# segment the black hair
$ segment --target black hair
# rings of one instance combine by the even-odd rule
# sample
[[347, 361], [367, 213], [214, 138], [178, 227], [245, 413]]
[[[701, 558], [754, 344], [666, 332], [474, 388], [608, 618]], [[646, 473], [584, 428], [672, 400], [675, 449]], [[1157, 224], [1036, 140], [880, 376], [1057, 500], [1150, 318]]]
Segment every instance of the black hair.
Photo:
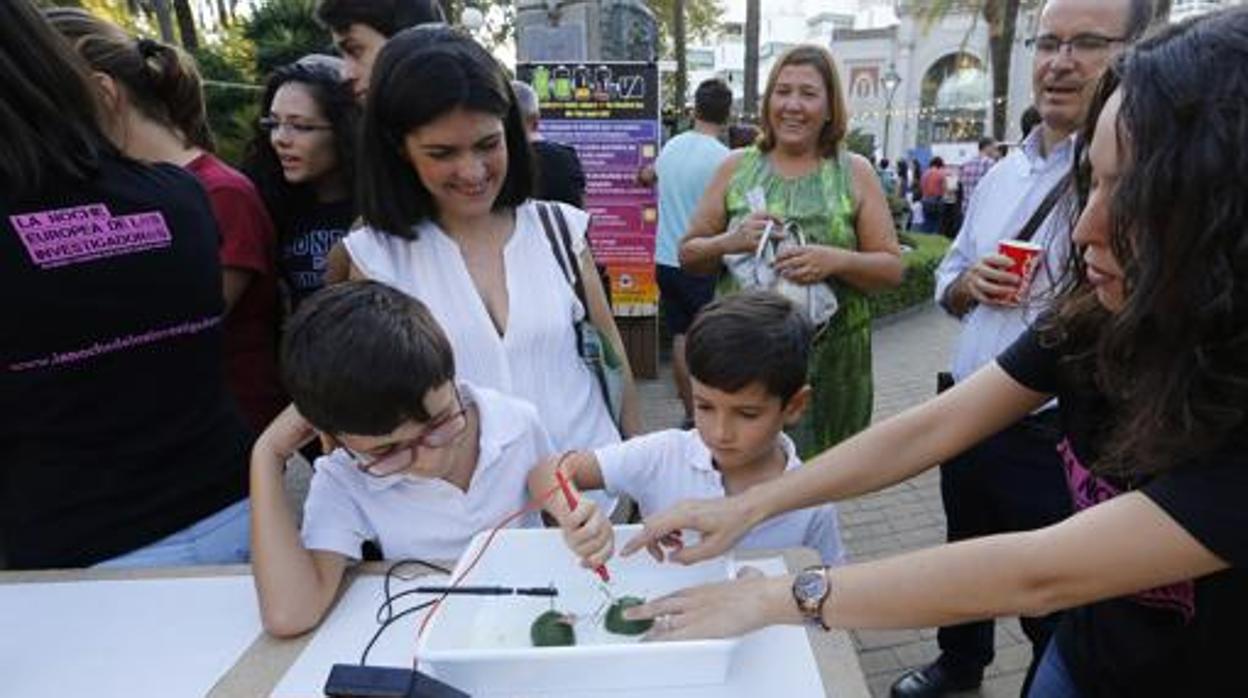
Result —
[[768, 291], [742, 291], [713, 301], [701, 310], [689, 328], [686, 341], [686, 357], [691, 376], [701, 383], [725, 392], [736, 392], [756, 383], [762, 384], [768, 393], [787, 403], [807, 382], [807, 368], [813, 336], [812, 325], [792, 302], [778, 294]]
[[0, 2], [0, 135], [0, 196], [16, 200], [37, 191], [50, 180], [66, 176], [82, 180], [89, 178], [98, 170], [102, 156], [117, 153], [101, 129], [96, 91], [85, 66], [69, 44], [27, 0]]
[[[1054, 315], [1042, 328], [1045, 339], [1074, 347], [1068, 366], [1074, 376], [1105, 395], [1114, 409], [1106, 446], [1092, 466], [1100, 473], [1156, 474], [1243, 440], [1248, 429], [1248, 204], [1241, 187], [1248, 175], [1248, 97], [1248, 7], [1215, 13], [1162, 30], [1122, 55], [1102, 80], [1082, 136], [1086, 143], [1109, 97], [1117, 90], [1123, 97], [1117, 121], [1119, 156], [1123, 165], [1109, 205], [1109, 243], [1124, 273], [1124, 306], [1112, 314], [1098, 303], [1079, 254], [1074, 254]], [[1086, 161], [1077, 157], [1079, 191], [1086, 202], [1089, 183]]]
[[424, 304], [396, 289], [374, 281], [350, 281], [320, 289], [301, 304], [287, 324], [281, 352], [283, 381], [298, 410], [315, 428], [330, 434], [385, 436], [407, 421], [428, 422], [431, 416], [423, 403], [428, 392], [454, 379], [454, 356], [446, 335]]
[[694, 94], [695, 112], [695, 117], [709, 123], [721, 125], [727, 123], [731, 114], [733, 99], [732, 90], [724, 80], [717, 78], [712, 78], [702, 81], [697, 87]]
[[[306, 58], [278, 68], [267, 79], [261, 103], [260, 118], [268, 115], [277, 92], [284, 84], [295, 83], [305, 86], [332, 128], [337, 166], [350, 191], [354, 187], [355, 153], [359, 114], [359, 108], [349, 84], [342, 79], [340, 69], [334, 64]], [[257, 121], [255, 136], [249, 146], [244, 169], [256, 185], [280, 235], [288, 235], [292, 228], [290, 218], [300, 211], [306, 211], [317, 203], [313, 183], [290, 184], [285, 178], [269, 133], [260, 128]]]
[[978, 149], [982, 150], [987, 147], [997, 145], [997, 142], [994, 138], [985, 137], [978, 140]]
[[892, 162], [887, 158], [881, 158], [879, 162], [879, 167], [883, 170], [887, 170]]
[[345, 33], [352, 24], [362, 24], [372, 28], [382, 35], [388, 38], [406, 28], [428, 23], [445, 23], [446, 18], [439, 0], [320, 0], [315, 11], [316, 18], [323, 25], [336, 32]]
[[45, 13], [52, 25], [66, 37], [92, 68], [109, 76], [124, 89], [129, 100], [140, 113], [152, 120], [180, 133], [185, 144], [209, 151], [214, 151], [214, 140], [208, 122], [200, 74], [193, 58], [180, 48], [147, 38], [136, 38], [117, 25], [95, 16], [79, 7], [50, 8]]
[[759, 132], [757, 128], [751, 124], [745, 123], [740, 123], [729, 126], [727, 138], [729, 147], [733, 149], [747, 147], [754, 144], [758, 140]]
[[934, 168], [941, 168], [945, 166], [945, 162], [942, 157], [936, 156], [931, 159], [928, 166], [929, 169]]
[[533, 160], [523, 122], [507, 73], [494, 57], [462, 31], [443, 25], [427, 25], [404, 30], [388, 41], [379, 56], [373, 70], [365, 109], [358, 177], [358, 199], [363, 220], [373, 228], [406, 238], [415, 238], [414, 226], [437, 215], [435, 202], [404, 153], [404, 140], [410, 132], [459, 108], [495, 115], [503, 121], [508, 163], [502, 187], [492, 206], [497, 210], [517, 207], [530, 197], [533, 190]]

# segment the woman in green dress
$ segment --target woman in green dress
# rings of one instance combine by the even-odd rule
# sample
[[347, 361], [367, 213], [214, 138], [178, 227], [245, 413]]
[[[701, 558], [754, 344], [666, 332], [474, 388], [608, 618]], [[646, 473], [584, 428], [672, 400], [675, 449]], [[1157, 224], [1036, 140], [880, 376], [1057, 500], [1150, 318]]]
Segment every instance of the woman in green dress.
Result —
[[[770, 222], [773, 236], [799, 225], [809, 244], [785, 248], [776, 257], [774, 268], [791, 282], [803, 285], [829, 283], [837, 295], [839, 310], [818, 334], [810, 365], [811, 406], [795, 434], [801, 454], [811, 454], [824, 450], [866, 427], [872, 413], [871, 316], [865, 293], [900, 284], [904, 270], [897, 239], [882, 187], [870, 161], [843, 148], [848, 119], [842, 89], [830, 54], [823, 48], [804, 44], [788, 51], [773, 67], [762, 99], [760, 140], [756, 145], [735, 151], [721, 164], [694, 214], [680, 248], [681, 267], [692, 273], [715, 273], [726, 254], [753, 253]], [[759, 208], [761, 191], [766, 209]]]

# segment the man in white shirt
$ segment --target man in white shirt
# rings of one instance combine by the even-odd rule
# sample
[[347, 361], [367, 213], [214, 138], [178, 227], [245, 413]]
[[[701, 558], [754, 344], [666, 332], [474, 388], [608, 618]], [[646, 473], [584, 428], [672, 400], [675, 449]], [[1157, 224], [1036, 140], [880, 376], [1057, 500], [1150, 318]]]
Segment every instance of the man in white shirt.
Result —
[[[955, 381], [964, 380], [1012, 344], [1038, 315], [1065, 265], [1069, 250], [1074, 192], [1065, 178], [1072, 168], [1075, 135], [1083, 124], [1098, 82], [1115, 56], [1151, 24], [1155, 0], [1050, 0], [1042, 13], [1037, 34], [1029, 43], [1033, 48], [1033, 87], [1042, 122], [1013, 152], [982, 177], [968, 206], [964, 224], [937, 272], [936, 300], [964, 325], [957, 340], [951, 373]], [[942, 494], [950, 541], [1046, 526], [1070, 515], [1071, 505], [1057, 448], [1057, 405], [1050, 404], [1017, 424], [942, 465]], [[992, 621], [941, 628], [937, 636], [942, 653], [935, 663], [905, 674], [891, 688], [892, 697], [927, 698], [977, 687], [994, 656]], [[1032, 240], [1046, 250], [1030, 286], [1021, 301], [1007, 300], [1019, 289], [1020, 279], [1007, 272], [1013, 261], [997, 253], [999, 241], [1016, 237], [1058, 185], [1068, 189], [1039, 225]], [[1023, 695], [1057, 622], [1058, 615], [1019, 619], [1033, 647], [1033, 659], [1024, 684]]]

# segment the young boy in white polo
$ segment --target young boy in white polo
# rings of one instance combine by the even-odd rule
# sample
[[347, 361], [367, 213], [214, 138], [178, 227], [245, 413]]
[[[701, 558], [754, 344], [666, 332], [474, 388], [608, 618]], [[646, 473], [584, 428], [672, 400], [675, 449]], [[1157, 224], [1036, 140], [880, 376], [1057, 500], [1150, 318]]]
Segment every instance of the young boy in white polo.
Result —
[[[275, 636], [295, 635], [317, 626], [335, 597], [347, 566], [360, 559], [362, 543], [373, 540], [387, 559], [454, 560], [477, 533], [491, 528], [527, 505], [526, 477], [533, 466], [552, 455], [552, 445], [531, 404], [454, 379], [453, 352], [443, 332], [424, 305], [398, 290], [365, 280], [328, 287], [303, 303], [288, 323], [282, 349], [282, 374], [294, 403], [267, 428], [254, 447], [251, 467], [252, 561], [264, 627]], [[300, 534], [284, 497], [282, 475], [285, 462], [301, 445], [318, 436], [337, 448], [316, 461]], [[539, 526], [536, 513], [519, 518], [513, 525]]]
[[[692, 381], [695, 429], [654, 432], [590, 452], [579, 452], [562, 459], [551, 459], [530, 473], [529, 488], [536, 493], [551, 489], [557, 464], [573, 485], [584, 490], [603, 489], [612, 495], [626, 494], [638, 503], [643, 518], [666, 509], [685, 499], [719, 497], [736, 494], [802, 465], [793, 444], [782, 429], [797, 422], [808, 403], [810, 389], [805, 380], [812, 334], [810, 325], [788, 300], [771, 292], [742, 292], [712, 302], [700, 312], [688, 331], [685, 350]], [[739, 549], [806, 546], [817, 550], [826, 565], [844, 562], [835, 509], [827, 504], [778, 516], [757, 526], [740, 541]], [[590, 565], [601, 563], [612, 553], [613, 541], [600, 516], [587, 517], [578, 509], [572, 517], [561, 498], [548, 499], [546, 509], [559, 521], [570, 547]]]

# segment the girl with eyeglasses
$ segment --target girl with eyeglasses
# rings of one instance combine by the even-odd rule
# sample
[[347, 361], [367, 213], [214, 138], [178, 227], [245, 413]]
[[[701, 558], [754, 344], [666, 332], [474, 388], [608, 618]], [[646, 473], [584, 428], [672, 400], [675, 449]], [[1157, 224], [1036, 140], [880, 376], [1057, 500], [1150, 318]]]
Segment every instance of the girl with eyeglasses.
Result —
[[248, 179], [213, 155], [213, 140], [207, 123], [200, 77], [192, 59], [180, 49], [148, 39], [136, 39], [117, 26], [77, 8], [55, 8], [46, 13], [53, 26], [66, 37], [94, 72], [101, 98], [107, 107], [104, 127], [111, 140], [129, 157], [150, 162], [165, 162], [186, 168], [201, 182], [210, 199], [219, 231], [225, 313], [226, 371], [229, 387], [253, 431], [258, 434], [287, 403], [276, 372], [277, 287], [273, 225], [255, 188]]
[[312, 55], [275, 70], [266, 83], [256, 136], [249, 149], [245, 169], [258, 188], [278, 231], [277, 265], [291, 311], [324, 284], [332, 248], [348, 233], [357, 215], [354, 194], [354, 155], [358, 110], [349, 83], [342, 78], [342, 60], [330, 56]]

